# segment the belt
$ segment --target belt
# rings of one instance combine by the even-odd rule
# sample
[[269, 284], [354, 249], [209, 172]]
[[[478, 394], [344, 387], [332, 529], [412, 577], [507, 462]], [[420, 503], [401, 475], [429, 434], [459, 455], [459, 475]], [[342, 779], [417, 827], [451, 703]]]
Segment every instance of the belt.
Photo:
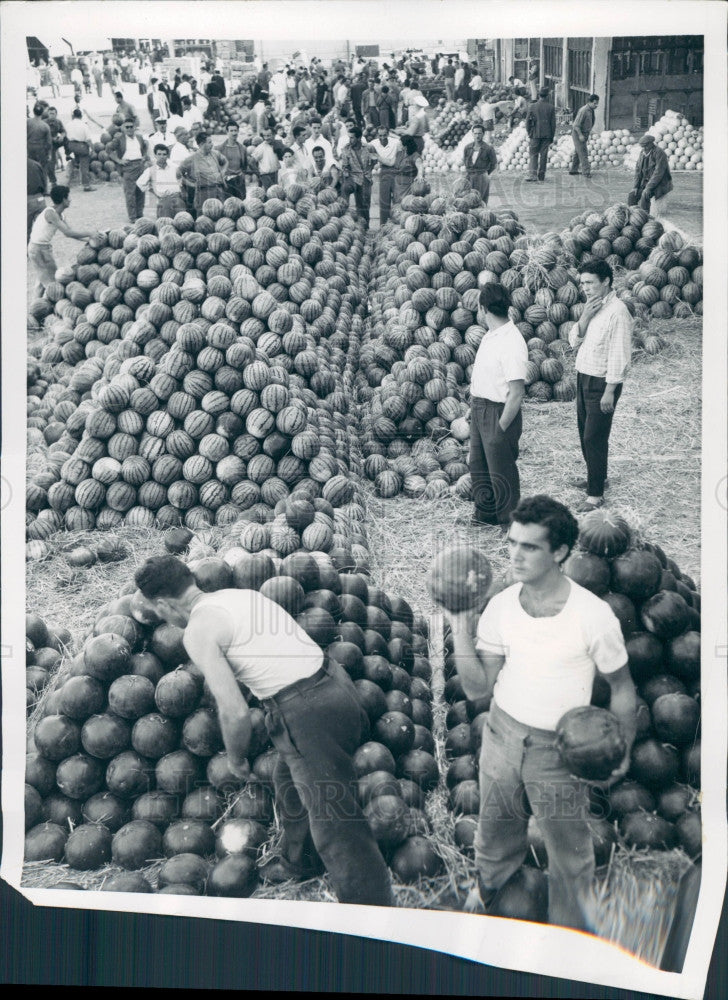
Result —
[[278, 705], [292, 697], [304, 692], [314, 686], [329, 673], [325, 665], [313, 674], [287, 686], [268, 698], [260, 699], [261, 704], [268, 707]]
[[472, 396], [471, 398], [472, 402], [479, 402], [488, 404], [494, 406], [499, 406], [501, 407], [505, 405], [505, 403], [500, 401], [495, 401], [482, 397]]

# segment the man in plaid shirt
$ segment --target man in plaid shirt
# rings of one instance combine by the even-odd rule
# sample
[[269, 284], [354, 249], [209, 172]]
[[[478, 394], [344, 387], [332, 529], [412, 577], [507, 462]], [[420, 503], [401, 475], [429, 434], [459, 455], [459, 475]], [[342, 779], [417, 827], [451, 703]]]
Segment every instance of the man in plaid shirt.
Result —
[[580, 282], [587, 299], [580, 317], [570, 334], [570, 344], [577, 353], [575, 366], [577, 373], [577, 421], [582, 451], [587, 467], [587, 480], [573, 484], [587, 491], [586, 500], [577, 512], [587, 512], [602, 506], [604, 490], [607, 480], [608, 444], [614, 410], [621, 394], [624, 377], [630, 362], [633, 321], [628, 309], [612, 289], [613, 274], [609, 265], [604, 260], [597, 260], [580, 267]]

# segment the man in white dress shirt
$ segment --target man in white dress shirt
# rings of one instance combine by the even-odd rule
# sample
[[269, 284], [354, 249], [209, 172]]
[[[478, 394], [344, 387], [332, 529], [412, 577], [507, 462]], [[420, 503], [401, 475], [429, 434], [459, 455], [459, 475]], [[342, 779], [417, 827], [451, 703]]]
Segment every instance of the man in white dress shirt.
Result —
[[156, 218], [167, 217], [173, 218], [178, 212], [185, 211], [186, 206], [181, 194], [180, 185], [177, 175], [177, 166], [169, 162], [169, 151], [166, 145], [159, 143], [153, 146], [155, 160], [154, 164], [146, 168], [137, 181], [137, 186], [143, 192], [152, 191], [157, 201]]
[[367, 145], [375, 154], [380, 164], [379, 183], [379, 199], [380, 225], [385, 225], [389, 219], [394, 201], [396, 176], [398, 172], [397, 155], [402, 148], [402, 144], [398, 136], [390, 131], [386, 125], [380, 125], [377, 130], [377, 138]]
[[481, 291], [478, 321], [487, 331], [478, 348], [471, 378], [471, 430], [469, 464], [475, 510], [471, 517], [458, 519], [458, 523], [474, 526], [499, 526], [503, 535], [507, 530], [511, 512], [518, 504], [520, 497], [520, 480], [516, 462], [522, 428], [521, 404], [524, 396], [528, 357], [528, 352], [522, 333], [508, 317], [511, 298], [504, 287], [496, 283], [486, 283]]

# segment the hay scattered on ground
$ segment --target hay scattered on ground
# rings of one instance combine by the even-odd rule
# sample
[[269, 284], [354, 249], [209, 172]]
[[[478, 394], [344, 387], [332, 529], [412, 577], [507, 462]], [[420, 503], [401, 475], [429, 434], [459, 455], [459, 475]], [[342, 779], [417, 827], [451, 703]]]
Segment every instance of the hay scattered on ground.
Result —
[[623, 847], [614, 854], [603, 879], [595, 884], [589, 908], [589, 913], [594, 931], [600, 936], [619, 945], [648, 963], [659, 967], [675, 911], [680, 878], [691, 866], [691, 861], [682, 850], [654, 853]]

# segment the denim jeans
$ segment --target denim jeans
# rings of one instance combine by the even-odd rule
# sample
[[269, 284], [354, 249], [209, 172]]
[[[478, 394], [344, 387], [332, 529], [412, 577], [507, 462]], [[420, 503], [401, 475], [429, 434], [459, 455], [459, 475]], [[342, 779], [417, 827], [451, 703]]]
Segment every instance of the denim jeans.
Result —
[[548, 856], [549, 922], [556, 925], [588, 930], [581, 903], [591, 888], [595, 864], [593, 846], [587, 819], [589, 808], [587, 784], [571, 776], [561, 761], [555, 742], [555, 733], [526, 726], [516, 721], [493, 701], [483, 735], [479, 766], [480, 814], [475, 843], [475, 858], [482, 889], [500, 889], [523, 863], [528, 849], [527, 832], [529, 809], [536, 819], [545, 842]]
[[274, 774], [276, 807], [283, 826], [282, 856], [298, 869], [313, 868], [319, 857], [323, 861], [340, 902], [392, 906], [391, 884], [387, 866], [357, 800], [357, 783], [351, 757], [359, 746], [364, 714], [353, 684], [342, 668], [332, 663], [310, 679], [297, 683], [274, 698], [263, 701], [266, 728], [280, 756]]

